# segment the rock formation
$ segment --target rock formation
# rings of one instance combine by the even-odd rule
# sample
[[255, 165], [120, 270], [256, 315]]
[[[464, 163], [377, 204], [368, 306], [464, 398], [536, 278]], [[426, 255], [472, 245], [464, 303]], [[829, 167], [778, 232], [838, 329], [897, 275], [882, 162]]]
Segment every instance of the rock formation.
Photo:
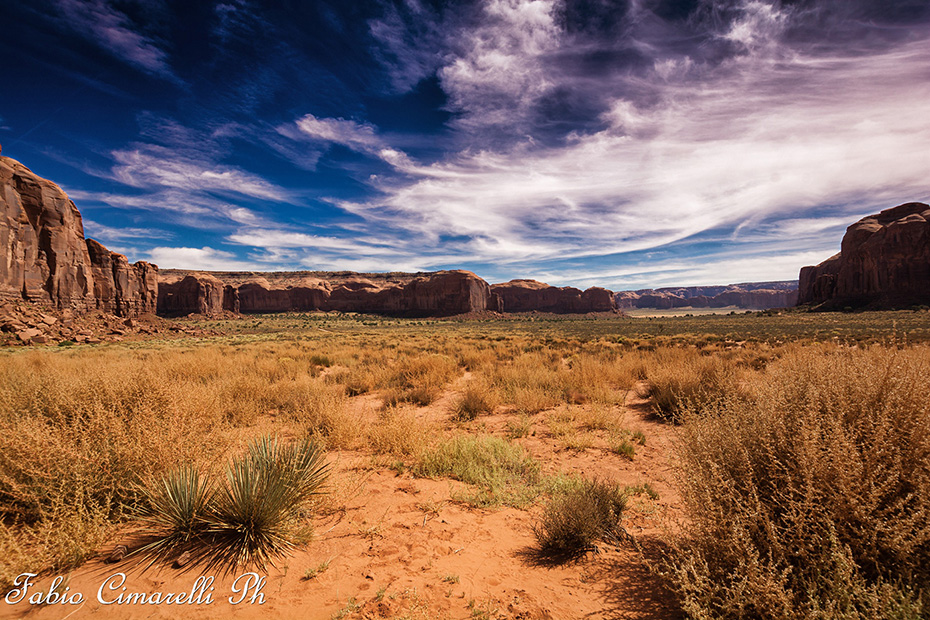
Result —
[[30, 301], [62, 310], [69, 309], [80, 313], [99, 308], [125, 317], [154, 311], [157, 297], [156, 266], [145, 263], [130, 265], [124, 256], [110, 252], [94, 241], [85, 239], [81, 216], [74, 204], [57, 185], [36, 175], [16, 160], [0, 156], [0, 248], [4, 249], [0, 261], [0, 301]]
[[584, 291], [571, 287], [558, 288], [534, 280], [518, 279], [504, 283], [491, 285], [491, 291], [499, 297], [503, 312], [524, 312], [535, 311], [557, 313], [609, 312], [616, 309], [613, 293], [605, 288], [593, 287]]
[[764, 309], [795, 306], [797, 298], [797, 282], [783, 282], [746, 283], [723, 286], [685, 287], [625, 291], [615, 294], [618, 308], [648, 308], [665, 309], [689, 307], [696, 308], [715, 308], [731, 306], [750, 309]]
[[361, 274], [345, 272], [192, 272], [177, 270], [165, 270], [160, 273], [158, 311], [164, 315], [178, 315], [194, 313], [217, 315], [225, 310], [252, 313], [323, 311], [359, 312], [402, 316], [445, 316], [494, 309], [498, 304], [487, 283], [471, 272], [458, 270], [413, 274]]
[[825, 308], [860, 307], [889, 308], [930, 304], [930, 208], [927, 204], [914, 202], [901, 205], [864, 218], [849, 227], [842, 240], [841, 252], [818, 265], [801, 268], [799, 282], [799, 304], [821, 305]]
[[131, 265], [125, 256], [109, 250], [93, 239], [87, 239], [86, 244], [93, 270], [94, 294], [97, 309], [117, 315], [126, 317], [155, 312], [158, 294], [157, 267], [141, 261]]

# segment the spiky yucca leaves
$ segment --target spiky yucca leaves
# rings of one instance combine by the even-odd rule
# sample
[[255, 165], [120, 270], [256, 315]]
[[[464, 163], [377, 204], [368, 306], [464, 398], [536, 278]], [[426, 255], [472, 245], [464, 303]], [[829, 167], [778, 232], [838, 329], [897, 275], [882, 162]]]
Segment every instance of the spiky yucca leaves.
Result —
[[142, 518], [145, 524], [151, 528], [155, 539], [136, 552], [157, 558], [191, 542], [203, 535], [207, 525], [206, 518], [209, 512], [215, 491], [214, 486], [209, 479], [202, 477], [195, 467], [186, 465], [169, 472], [161, 481], [145, 492], [146, 502], [142, 512]]
[[226, 469], [227, 484], [219, 490], [209, 517], [210, 523], [208, 530], [213, 548], [211, 563], [231, 567], [242, 565], [257, 565], [262, 568], [295, 546], [294, 529], [304, 503], [320, 489], [328, 474], [328, 467], [323, 461], [323, 455], [312, 440], [308, 439], [282, 447], [275, 438], [263, 437], [251, 445], [246, 456], [234, 460]]

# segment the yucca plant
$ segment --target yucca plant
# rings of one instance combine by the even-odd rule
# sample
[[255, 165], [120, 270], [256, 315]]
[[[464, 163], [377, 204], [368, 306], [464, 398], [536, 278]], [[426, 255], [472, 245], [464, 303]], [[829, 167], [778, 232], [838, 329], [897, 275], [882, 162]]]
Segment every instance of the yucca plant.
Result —
[[146, 501], [141, 512], [142, 520], [152, 531], [154, 540], [135, 552], [158, 558], [203, 536], [208, 524], [207, 517], [211, 509], [211, 504], [215, 493], [214, 486], [209, 479], [202, 477], [197, 469], [189, 465], [184, 465], [170, 472], [157, 484], [153, 485], [146, 493]]
[[142, 514], [143, 521], [152, 528], [154, 540], [133, 553], [151, 557], [153, 562], [170, 554], [188, 550], [212, 566], [234, 567], [254, 564], [263, 567], [295, 546], [296, 525], [306, 501], [319, 492], [329, 472], [322, 452], [310, 438], [286, 445], [279, 444], [277, 438], [263, 437], [250, 444], [247, 454], [233, 460], [226, 468], [226, 483], [217, 487], [190, 465], [172, 471], [146, 493], [147, 502]]
[[261, 568], [294, 547], [294, 528], [305, 502], [318, 492], [328, 474], [328, 467], [323, 461], [323, 454], [310, 438], [283, 447], [275, 438], [264, 437], [250, 445], [248, 455], [233, 460], [226, 470], [226, 484], [217, 493], [209, 518], [208, 533], [214, 550], [211, 563], [232, 566], [257, 564]]

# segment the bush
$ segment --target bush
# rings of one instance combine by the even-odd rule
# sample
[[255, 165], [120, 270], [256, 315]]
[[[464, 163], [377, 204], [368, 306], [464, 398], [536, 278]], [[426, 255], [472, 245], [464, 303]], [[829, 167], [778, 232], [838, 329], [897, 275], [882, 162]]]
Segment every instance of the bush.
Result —
[[925, 391], [930, 379], [930, 356], [927, 348], [850, 350], [805, 348], [771, 364], [762, 377], [749, 387], [750, 398], [721, 401], [701, 412], [685, 411], [680, 444], [680, 487], [685, 508], [684, 528], [673, 555], [669, 573], [683, 598], [685, 610], [694, 617], [737, 618], [918, 618], [930, 613], [930, 402]]
[[626, 502], [626, 494], [617, 484], [598, 480], [583, 480], [578, 484], [570, 487], [554, 497], [546, 506], [541, 522], [533, 528], [537, 543], [536, 551], [541, 558], [554, 562], [564, 562], [579, 558], [592, 549], [597, 541], [617, 542], [623, 530], [620, 521]]
[[491, 387], [481, 380], [480, 382], [474, 383], [470, 383], [455, 402], [453, 406], [453, 417], [459, 421], [468, 421], [476, 419], [481, 414], [492, 413], [497, 404], [496, 399], [492, 391]]

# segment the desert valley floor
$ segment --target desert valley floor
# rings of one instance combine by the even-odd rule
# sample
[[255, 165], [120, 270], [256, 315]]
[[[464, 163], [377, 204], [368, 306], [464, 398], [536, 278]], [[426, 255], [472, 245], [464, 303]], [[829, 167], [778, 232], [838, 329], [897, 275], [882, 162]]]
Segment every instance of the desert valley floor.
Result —
[[[926, 419], [926, 405], [907, 405], [911, 380], [927, 377], [930, 312], [916, 310], [874, 313], [732, 312], [728, 315], [630, 318], [617, 315], [564, 317], [545, 315], [437, 320], [315, 313], [179, 320], [147, 319], [150, 329], [124, 329], [119, 342], [6, 348], [0, 355], [2, 472], [0, 506], [7, 518], [0, 532], [0, 580], [6, 590], [21, 572], [40, 573], [34, 591], [45, 591], [56, 574], [85, 599], [77, 605], [0, 604], [0, 617], [52, 618], [554, 618], [680, 618], [705, 600], [669, 559], [694, 549], [680, 541], [707, 531], [708, 523], [695, 527], [695, 503], [701, 497], [695, 447], [721, 431], [704, 420], [726, 418], [728, 402], [757, 403], [775, 386], [801, 381], [798, 367], [822, 371], [823, 381], [810, 376], [805, 393], [852, 408], [851, 400], [888, 394], [897, 407], [915, 406]], [[263, 604], [229, 604], [233, 578], [253, 568], [222, 569], [196, 563], [175, 569], [169, 559], [152, 564], [131, 556], [115, 564], [104, 561], [118, 544], [137, 549], [148, 528], [137, 512], [158, 478], [184, 462], [222, 478], [223, 465], [263, 435], [287, 443], [309, 436], [324, 447], [331, 470], [324, 490], [305, 506], [296, 531], [297, 547], [264, 570]], [[541, 548], [548, 510], [585, 481], [603, 481], [619, 489], [626, 501], [618, 527], [569, 559], [552, 557]], [[103, 581], [122, 571], [129, 592], [189, 592], [199, 575], [216, 576], [210, 605], [101, 605], [96, 596]], [[853, 395], [837, 376], [859, 381], [879, 366], [887, 370], [884, 385], [867, 385]], [[740, 451], [717, 437], [722, 449], [709, 460]], [[85, 318], [103, 334], [107, 316]]]

